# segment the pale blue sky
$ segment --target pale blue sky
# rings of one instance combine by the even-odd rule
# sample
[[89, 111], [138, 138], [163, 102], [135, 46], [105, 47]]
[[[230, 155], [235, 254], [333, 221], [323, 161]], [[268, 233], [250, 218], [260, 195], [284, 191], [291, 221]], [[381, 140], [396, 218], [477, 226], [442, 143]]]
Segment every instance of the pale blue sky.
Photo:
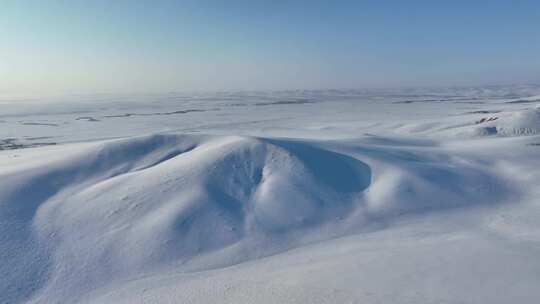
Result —
[[316, 1], [234, 1], [89, 1], [5, 0], [0, 2], [0, 94], [135, 92], [317, 88], [356, 88], [410, 86], [493, 84], [503, 83], [540, 83], [540, 0], [403, 1]]

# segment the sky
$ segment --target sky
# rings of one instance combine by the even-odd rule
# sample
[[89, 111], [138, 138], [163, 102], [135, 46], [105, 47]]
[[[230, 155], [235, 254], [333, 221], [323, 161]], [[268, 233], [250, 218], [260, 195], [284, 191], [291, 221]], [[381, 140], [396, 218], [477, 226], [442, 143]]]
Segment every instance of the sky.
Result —
[[221, 0], [166, 1], [104, 0], [83, 1], [75, 0], [0, 0], [0, 94], [126, 93], [143, 92], [250, 90], [356, 88], [534, 83], [540, 83], [540, 0], [454, 0], [365, 1], [359, 0], [261, 1]]

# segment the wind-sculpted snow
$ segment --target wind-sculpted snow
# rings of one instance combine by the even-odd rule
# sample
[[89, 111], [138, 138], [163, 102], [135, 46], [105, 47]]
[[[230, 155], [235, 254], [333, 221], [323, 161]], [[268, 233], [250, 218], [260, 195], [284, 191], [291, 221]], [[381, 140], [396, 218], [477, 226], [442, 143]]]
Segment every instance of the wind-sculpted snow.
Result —
[[[27, 296], [46, 281], [57, 282], [47, 287], [53, 291], [70, 284], [79, 289], [120, 276], [174, 263], [183, 263], [193, 256], [225, 248], [246, 239], [262, 236], [285, 238], [294, 230], [311, 228], [347, 215], [353, 207], [357, 195], [369, 186], [371, 176], [369, 166], [350, 157], [300, 144], [239, 137], [209, 138], [160, 135], [89, 145], [83, 149], [67, 149], [49, 152], [66, 154], [56, 161], [31, 164], [3, 174], [0, 194], [3, 248], [7, 259], [4, 273], [11, 273], [2, 280], [2, 292], [14, 300]], [[27, 252], [29, 246], [37, 246], [31, 253]], [[88, 274], [72, 277], [75, 272]], [[21, 294], [20, 288], [28, 288]]]
[[428, 303], [538, 303], [540, 222], [540, 189], [540, 114], [538, 106], [539, 86], [494, 87], [372, 91], [346, 90], [268, 92], [233, 92], [193, 95], [175, 93], [151, 95], [67, 97], [63, 100], [1, 101], [0, 133], [0, 303]]
[[[385, 226], [403, 214], [421, 214], [459, 207], [470, 207], [501, 202], [513, 192], [484, 162], [450, 156], [437, 150], [435, 144], [424, 141], [403, 141], [373, 137], [347, 142], [312, 141], [231, 136], [171, 135], [149, 136], [76, 145], [37, 148], [27, 153], [18, 165], [5, 166], [0, 175], [0, 203], [2, 267], [3, 277], [0, 281], [0, 291], [9, 303], [31, 299], [36, 302], [74, 302], [85, 293], [167, 269], [183, 272], [218, 268], [277, 253], [304, 244]], [[40, 160], [34, 158], [39, 152]]]
[[[173, 147], [169, 137], [153, 137], [143, 140], [136, 139], [111, 145], [107, 144], [96, 145], [89, 149], [74, 147], [52, 151], [40, 156], [41, 161], [32, 158], [19, 167], [11, 168], [5, 165], [0, 173], [0, 235], [2, 250], [2, 272], [11, 274], [0, 280], [2, 292], [8, 299], [15, 300], [26, 297], [33, 291], [44, 283], [51, 268], [51, 256], [57, 248], [54, 241], [57, 237], [55, 229], [44, 231], [39, 224], [38, 209], [53, 203], [55, 197], [68, 196], [85, 187], [123, 173], [144, 168], [190, 148], [175, 141]], [[43, 219], [50, 225], [53, 217]]]
[[540, 134], [540, 106], [536, 106], [518, 110], [495, 113], [481, 118], [464, 128], [458, 128], [458, 130], [465, 129], [458, 132], [472, 137], [487, 136], [501, 136], [505, 137], [510, 136], [527, 136]]
[[507, 137], [528, 136], [540, 134], [540, 105], [533, 105], [517, 108], [509, 108], [502, 110], [499, 108], [488, 109], [466, 112], [444, 120], [419, 122], [421, 123], [400, 124], [395, 128], [399, 133], [414, 134], [423, 134], [431, 138], [442, 137], [449, 139], [466, 139], [495, 136], [502, 137]]
[[497, 129], [497, 133], [503, 135], [509, 136], [516, 135], [534, 135], [540, 133], [540, 104], [538, 106], [510, 113], [505, 117], [501, 117], [501, 122], [494, 122]]

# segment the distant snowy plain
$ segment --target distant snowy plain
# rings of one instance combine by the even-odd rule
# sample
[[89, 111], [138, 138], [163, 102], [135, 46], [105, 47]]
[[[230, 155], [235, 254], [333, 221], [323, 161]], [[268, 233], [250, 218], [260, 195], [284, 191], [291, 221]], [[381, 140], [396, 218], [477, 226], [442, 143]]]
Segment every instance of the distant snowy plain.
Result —
[[0, 97], [0, 303], [540, 303], [540, 85], [464, 88], [258, 92], [227, 92], [207, 94], [104, 95], [37, 98]]

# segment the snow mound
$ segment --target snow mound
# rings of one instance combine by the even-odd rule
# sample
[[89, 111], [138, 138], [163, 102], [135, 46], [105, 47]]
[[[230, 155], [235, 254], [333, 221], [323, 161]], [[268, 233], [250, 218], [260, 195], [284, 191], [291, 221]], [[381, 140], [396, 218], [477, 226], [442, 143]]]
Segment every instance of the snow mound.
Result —
[[1, 272], [9, 274], [0, 280], [0, 290], [10, 302], [17, 302], [31, 298], [36, 302], [75, 302], [82, 295], [105, 286], [166, 270], [191, 271], [221, 267], [282, 251], [309, 242], [339, 236], [370, 224], [379, 224], [401, 214], [496, 202], [510, 192], [489, 172], [478, 165], [447, 157], [410, 152], [405, 142], [401, 148], [390, 148], [375, 141], [344, 146], [325, 142], [231, 136], [153, 135], [141, 137], [60, 147], [46, 147], [27, 152], [28, 161], [21, 160], [18, 166], [6, 166], [0, 173], [0, 236]]
[[540, 134], [540, 104], [538, 106], [521, 110], [507, 112], [503, 112], [493, 116], [483, 118], [475, 122], [472, 132], [472, 136], [487, 136], [491, 135], [506, 136], [523, 136]]
[[[30, 165], [19, 173], [3, 180], [3, 186], [0, 192], [0, 215], [6, 224], [2, 228], [16, 231], [1, 234], [11, 239], [6, 240], [9, 261], [16, 265], [32, 265], [33, 261], [47, 261], [51, 263], [36, 263], [36, 268], [30, 273], [24, 268], [15, 272], [9, 283], [19, 287], [33, 281], [35, 286], [27, 287], [29, 293], [40, 287], [48, 275], [61, 279], [50, 286], [52, 292], [59, 286], [75, 286], [80, 290], [98, 284], [97, 277], [114, 278], [118, 274], [139, 273], [172, 263], [182, 263], [195, 256], [225, 248], [247, 238], [255, 238], [260, 235], [279, 238], [283, 234], [290, 235], [292, 231], [307, 229], [350, 213], [356, 196], [370, 185], [370, 167], [350, 157], [298, 143], [242, 137], [225, 137], [219, 138], [171, 136], [160, 135], [103, 143], [81, 151], [74, 151], [63, 160], [47, 164]], [[72, 278], [71, 273], [88, 272], [88, 267], [93, 268], [93, 275]], [[26, 247], [43, 244], [38, 250], [25, 256]], [[242, 255], [237, 253], [234, 258], [243, 259]], [[7, 293], [18, 293], [8, 287]]]

